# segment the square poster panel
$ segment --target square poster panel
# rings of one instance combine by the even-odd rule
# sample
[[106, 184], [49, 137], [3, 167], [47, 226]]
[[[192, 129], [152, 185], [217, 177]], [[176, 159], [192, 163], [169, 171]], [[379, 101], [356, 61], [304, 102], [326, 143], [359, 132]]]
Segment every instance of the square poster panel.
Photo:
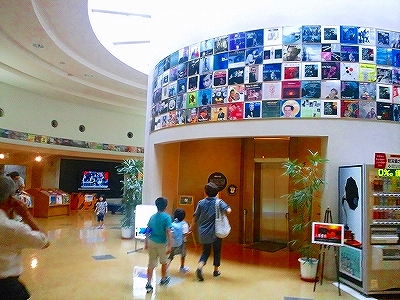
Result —
[[300, 102], [302, 101], [298, 100], [282, 100], [280, 101], [281, 105], [281, 109], [280, 107], [281, 113], [281, 117], [284, 118], [289, 118], [300, 117], [300, 108], [301, 110]]
[[288, 98], [292, 99], [296, 98], [300, 98], [301, 92], [301, 81], [285, 81], [283, 82], [282, 83], [282, 98]]
[[257, 47], [259, 46], [263, 46], [264, 42], [264, 30], [262, 29], [258, 29], [258, 30], [245, 31], [246, 37], [246, 48]]
[[360, 81], [369, 82], [376, 82], [377, 71], [376, 66], [375, 64], [360, 63], [359, 66], [359, 76], [358, 80]]
[[245, 102], [244, 105], [244, 118], [246, 119], [261, 118], [261, 101], [255, 101], [253, 102]]
[[400, 121], [400, 113], [399, 108], [400, 110], [400, 105], [396, 103], [392, 104], [392, 120], [398, 122]]
[[186, 110], [184, 109], [180, 109], [182, 110], [177, 110], [176, 113], [176, 124], [179, 125], [184, 125], [186, 121]]
[[392, 103], [391, 97], [392, 93], [392, 87], [391, 85], [377, 84], [377, 101], [385, 102], [388, 103]]
[[376, 82], [379, 83], [389, 84], [392, 83], [392, 68], [388, 67], [377, 67], [377, 73]]
[[200, 63], [199, 70], [200, 74], [203, 74], [208, 72], [212, 72], [213, 70], [213, 61], [214, 59], [212, 55], [208, 55], [210, 56], [205, 56], [201, 58], [200, 59]]
[[282, 44], [282, 27], [276, 27], [274, 28], [270, 28], [264, 29], [264, 45], [277, 45]]
[[301, 97], [304, 98], [313, 99], [317, 99], [321, 98], [321, 82], [319, 81], [302, 81], [301, 93]]
[[262, 76], [263, 66], [261, 65], [252, 65], [254, 66], [249, 66], [245, 67], [244, 82], [245, 83], [251, 83], [262, 82], [263, 80], [263, 74]]
[[300, 63], [283, 63], [283, 73], [284, 75], [283, 80], [299, 80], [300, 78]]
[[227, 70], [221, 70], [217, 71], [214, 71], [213, 76], [213, 86], [216, 87], [223, 86], [227, 85]]
[[282, 43], [285, 44], [297, 44], [301, 42], [301, 38], [302, 26], [287, 26], [282, 28]]
[[263, 90], [263, 100], [272, 100], [281, 99], [281, 83], [280, 81], [278, 82], [264, 82], [262, 92]]
[[342, 62], [340, 64], [340, 79], [343, 80], [358, 80], [359, 78], [359, 65], [358, 63]]
[[302, 49], [302, 61], [321, 61], [321, 57], [322, 45], [320, 44], [303, 44]]
[[375, 28], [367, 27], [358, 27], [358, 44], [373, 45], [377, 44], [376, 43], [376, 32]]
[[336, 80], [331, 80], [327, 81], [322, 81], [321, 84], [321, 98], [326, 99], [334, 100], [336, 99], [340, 99], [340, 81]]
[[226, 105], [215, 105], [211, 107], [211, 121], [222, 121], [227, 120], [227, 109]]
[[377, 102], [377, 119], [380, 120], [392, 120], [392, 104], [390, 103], [381, 102]]
[[321, 62], [303, 62], [301, 65], [301, 78], [304, 80], [320, 80], [321, 78]]
[[392, 102], [395, 103], [400, 104], [400, 86], [394, 86], [396, 85], [392, 86]]
[[288, 45], [283, 45], [282, 51], [283, 49], [283, 61], [301, 61], [302, 53], [302, 49], [301, 45], [297, 45], [292, 44]]
[[371, 63], [371, 64], [376, 62], [376, 47], [372, 46], [360, 46], [359, 49], [359, 61], [362, 62], [367, 63]]
[[341, 98], [344, 99], [359, 99], [359, 82], [355, 81], [341, 81]]
[[245, 96], [244, 101], [251, 101], [262, 100], [262, 83], [253, 83], [251, 84], [245, 84]]
[[354, 26], [340, 26], [340, 42], [343, 44], [357, 44], [358, 40], [358, 28]]
[[301, 102], [301, 108], [300, 117], [303, 118], [317, 118], [321, 117], [321, 100], [317, 99], [302, 99]]
[[359, 60], [359, 46], [347, 45], [341, 45], [341, 61], [352, 62], [358, 62]]
[[377, 40], [377, 45], [380, 46], [385, 47], [389, 47], [390, 45], [390, 32], [387, 30], [378, 29], [376, 30]]
[[390, 31], [390, 46], [391, 48], [400, 49], [400, 32]]
[[214, 70], [221, 70], [226, 69], [228, 68], [229, 54], [228, 52], [222, 52], [224, 53], [219, 53], [214, 55], [214, 60], [213, 64]]
[[263, 47], [259, 47], [257, 48], [250, 48], [246, 50], [246, 55], [245, 64], [246, 66], [253, 65], [263, 64], [263, 60], [264, 52]]
[[234, 103], [231, 103], [227, 104], [227, 108], [228, 116], [227, 115], [228, 120], [239, 120], [243, 119], [243, 106], [244, 108], [243, 102], [238, 102]]
[[245, 32], [238, 32], [229, 35], [229, 50], [231, 51], [236, 50], [243, 49], [245, 48], [245, 44], [246, 38]]
[[377, 118], [376, 110], [377, 111], [376, 105], [376, 101], [359, 101], [359, 117], [363, 119], [364, 119], [376, 120]]
[[376, 50], [376, 64], [379, 65], [391, 66], [392, 62], [392, 49], [390, 48], [377, 47]]
[[264, 64], [276, 62], [282, 62], [283, 58], [283, 56], [282, 45], [276, 45], [274, 46], [268, 46], [264, 47], [264, 51], [263, 62]]
[[332, 80], [339, 80], [340, 78], [340, 62], [322, 62], [321, 65], [321, 79]]
[[280, 116], [280, 100], [277, 100], [273, 101], [262, 101], [262, 118], [279, 118]]
[[395, 84], [400, 84], [400, 68], [394, 67], [393, 66], [392, 73], [392, 83]]
[[195, 59], [200, 58], [200, 47], [199, 43], [196, 43], [189, 46], [189, 59]]
[[340, 118], [340, 107], [341, 101], [339, 100], [321, 100], [321, 117], [326, 118]]
[[224, 87], [219, 87], [213, 88], [212, 99], [212, 104], [219, 104], [226, 103], [227, 101], [228, 87], [226, 86], [222, 86]]
[[242, 85], [238, 85], [230, 86], [228, 88], [228, 92], [229, 92], [227, 100], [228, 103], [235, 102], [244, 102], [245, 88], [244, 84], [240, 84]]
[[374, 83], [364, 82], [360, 82], [359, 85], [359, 96], [361, 100], [376, 100], [376, 84]]
[[303, 25], [302, 28], [302, 42], [305, 43], [321, 43], [321, 26], [317, 25]]
[[339, 44], [322, 44], [321, 47], [321, 61], [340, 61], [341, 45]]
[[225, 36], [222, 36], [214, 38], [214, 54], [215, 54], [228, 51], [229, 39], [228, 35], [223, 35]]
[[340, 41], [340, 27], [338, 26], [321, 26], [321, 42], [324, 43], [339, 43]]
[[341, 117], [346, 118], [358, 118], [359, 116], [359, 107], [358, 100], [341, 100]]
[[263, 81], [277, 81], [281, 80], [282, 66], [282, 64], [280, 63], [274, 63], [272, 64], [267, 64], [263, 65]]
[[202, 57], [210, 55], [214, 54], [213, 53], [214, 43], [214, 39], [212, 38], [200, 42], [200, 56]]

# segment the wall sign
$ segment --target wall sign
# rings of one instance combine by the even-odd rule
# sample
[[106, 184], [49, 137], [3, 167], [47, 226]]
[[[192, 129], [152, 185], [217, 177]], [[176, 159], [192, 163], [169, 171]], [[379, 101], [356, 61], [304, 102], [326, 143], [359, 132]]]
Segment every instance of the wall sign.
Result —
[[225, 188], [227, 184], [227, 180], [224, 174], [223, 174], [219, 172], [215, 172], [210, 175], [208, 179], [208, 182], [212, 182], [216, 184], [218, 187], [220, 191], [224, 189]]
[[227, 191], [228, 195], [230, 195], [231, 196], [236, 194], [237, 192], [237, 186], [233, 184], [232, 184], [227, 187]]

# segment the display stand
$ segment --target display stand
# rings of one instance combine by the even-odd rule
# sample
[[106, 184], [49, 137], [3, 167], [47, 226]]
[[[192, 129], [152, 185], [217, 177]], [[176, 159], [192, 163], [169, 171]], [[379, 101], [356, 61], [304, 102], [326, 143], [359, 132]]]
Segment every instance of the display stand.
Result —
[[70, 211], [69, 207], [70, 205], [70, 196], [65, 192], [56, 188], [52, 189], [36, 188], [32, 188], [25, 191], [34, 197], [34, 205], [33, 209], [34, 217], [45, 218], [56, 216], [69, 215]]
[[[323, 281], [324, 274], [325, 256], [326, 250], [329, 250], [331, 246], [334, 248], [335, 261], [336, 271], [336, 276], [338, 284], [338, 292], [340, 297], [341, 295], [339, 276], [339, 265], [338, 250], [338, 246], [334, 245], [321, 244], [320, 247], [318, 258], [317, 269], [317, 278], [314, 282], [313, 292], [314, 291], [315, 292], [318, 279], [318, 272], [320, 268], [320, 285], [322, 285]], [[328, 207], [325, 212], [324, 219], [324, 223], [332, 223], [332, 214], [330, 208]]]
[[157, 213], [157, 207], [154, 205], [137, 205], [135, 211], [135, 217], [134, 234], [135, 246], [134, 250], [127, 251], [127, 254], [133, 253], [143, 249], [144, 248], [137, 248], [137, 242], [138, 240], [144, 242], [145, 242], [147, 225], [150, 218], [153, 214]]

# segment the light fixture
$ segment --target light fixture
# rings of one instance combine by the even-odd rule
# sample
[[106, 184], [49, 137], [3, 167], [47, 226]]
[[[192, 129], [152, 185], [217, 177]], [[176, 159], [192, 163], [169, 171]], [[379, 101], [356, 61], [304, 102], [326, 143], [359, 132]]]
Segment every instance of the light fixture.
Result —
[[91, 74], [85, 73], [84, 76], [85, 77], [93, 78], [93, 75]]
[[39, 155], [35, 157], [35, 161], [37, 162], [41, 162], [42, 161], [42, 157]]
[[2, 153], [0, 153], [0, 159], [4, 159], [5, 157], [6, 156]]
[[39, 43], [33, 43], [32, 46], [39, 49], [43, 49], [44, 47], [44, 45]]

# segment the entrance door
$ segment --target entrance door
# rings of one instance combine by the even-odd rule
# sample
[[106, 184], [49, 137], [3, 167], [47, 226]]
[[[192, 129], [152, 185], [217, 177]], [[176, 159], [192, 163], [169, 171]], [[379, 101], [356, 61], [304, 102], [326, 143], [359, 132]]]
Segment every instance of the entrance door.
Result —
[[262, 162], [259, 167], [255, 168], [260, 173], [258, 177], [259, 179], [259, 187], [255, 188], [259, 191], [259, 199], [255, 199], [255, 201], [260, 201], [255, 206], [259, 207], [259, 237], [254, 237], [262, 241], [268, 241], [284, 243], [288, 243], [288, 222], [287, 217], [288, 211], [288, 207], [286, 198], [282, 196], [288, 193], [289, 180], [288, 176], [282, 176], [283, 171], [281, 162]]

